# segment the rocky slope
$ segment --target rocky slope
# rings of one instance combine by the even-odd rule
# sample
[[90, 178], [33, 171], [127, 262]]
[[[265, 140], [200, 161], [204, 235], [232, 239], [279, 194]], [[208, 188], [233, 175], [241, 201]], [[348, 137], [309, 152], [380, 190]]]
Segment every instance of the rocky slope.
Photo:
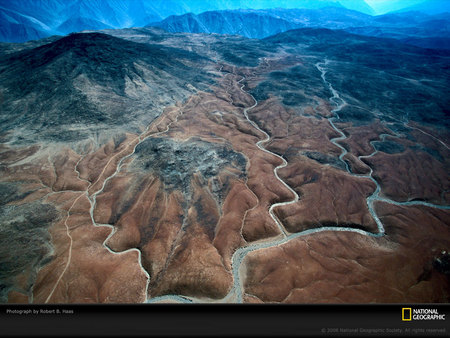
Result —
[[[7, 132], [19, 128], [11, 142], [21, 144], [39, 139], [54, 142], [67, 142], [90, 138], [95, 140], [102, 139], [102, 129], [115, 127], [128, 132], [136, 132], [160, 113], [162, 108], [185, 98], [199, 89], [206, 89], [214, 77], [207, 73], [208, 60], [194, 53], [175, 48], [165, 47], [153, 44], [139, 44], [99, 33], [87, 33], [70, 35], [41, 46], [3, 55], [0, 59], [0, 71], [2, 78], [1, 91], [10, 93], [3, 98], [1, 116], [2, 121], [1, 132]], [[64, 125], [67, 131], [62, 135], [57, 130]]]

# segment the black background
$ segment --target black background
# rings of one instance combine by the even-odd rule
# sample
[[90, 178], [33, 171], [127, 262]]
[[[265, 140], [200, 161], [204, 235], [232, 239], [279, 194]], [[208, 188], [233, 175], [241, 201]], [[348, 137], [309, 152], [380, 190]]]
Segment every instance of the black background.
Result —
[[[173, 304], [105, 305], [34, 305], [0, 305], [0, 336], [86, 336], [90, 335], [103, 336], [170, 336], [253, 336], [257, 337], [272, 336], [277, 337], [288, 336], [449, 336], [450, 304], [350, 305], [282, 305], [274, 304], [254, 305], [250, 304], [234, 305]], [[406, 322], [402, 321], [402, 307], [437, 309], [440, 314], [446, 314], [446, 321], [416, 321]], [[61, 314], [6, 314], [8, 310], [59, 310]], [[63, 314], [63, 310], [71, 310], [74, 314]], [[441, 331], [426, 332], [427, 329], [440, 329]], [[360, 329], [385, 330], [368, 332]], [[391, 331], [399, 328], [401, 332]]]

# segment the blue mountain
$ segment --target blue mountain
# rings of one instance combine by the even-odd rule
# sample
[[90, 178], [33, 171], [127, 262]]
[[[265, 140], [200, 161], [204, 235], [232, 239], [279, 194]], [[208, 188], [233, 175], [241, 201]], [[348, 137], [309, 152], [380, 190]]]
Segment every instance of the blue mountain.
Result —
[[[99, 30], [109, 28], [142, 27], [150, 24], [174, 32], [237, 34], [253, 38], [260, 38], [291, 29], [306, 27], [320, 27], [334, 29], [350, 29], [355, 33], [367, 35], [395, 37], [427, 45], [422, 39], [430, 37], [447, 37], [448, 14], [442, 14], [441, 18], [429, 18], [423, 13], [436, 14], [450, 9], [450, 0], [425, 0], [400, 12], [374, 17], [372, 8], [363, 0], [225, 0], [45, 0], [0, 0], [0, 41], [11, 42], [23, 42], [53, 35], [61, 35], [86, 30]], [[435, 44], [440, 40], [435, 38]]]
[[215, 0], [186, 0], [182, 1], [176, 1], [188, 12], [198, 14], [205, 11], [235, 9], [258, 9], [281, 8], [286, 8], [290, 9], [294, 8], [313, 9], [318, 9], [331, 6], [338, 7], [344, 7], [348, 9], [356, 10], [366, 14], [374, 14], [373, 9], [363, 0], [275, 0], [229, 0], [225, 1]]
[[[229, 0], [225, 1], [221, 0], [0, 0], [0, 41], [11, 42], [22, 42], [57, 34], [65, 34], [88, 29], [92, 30], [108, 28], [140, 27], [152, 22], [160, 21], [169, 16], [190, 13], [198, 14], [206, 11], [240, 9], [265, 9], [274, 7], [285, 8], [297, 8], [318, 9], [331, 6], [351, 9], [370, 14], [374, 13], [364, 0], [281, 0], [277, 1], [267, 0]], [[286, 24], [280, 21], [283, 30]], [[275, 23], [277, 20], [269, 19]]]
[[22, 42], [34, 39], [39, 39], [51, 35], [52, 29], [38, 20], [30, 16], [12, 10], [0, 9], [0, 41], [13, 42]]
[[156, 26], [164, 29], [170, 32], [209, 33], [228, 34], [235, 34], [253, 38], [261, 38], [278, 33], [300, 27], [296, 24], [285, 20], [260, 13], [256, 11], [252, 12], [236, 11], [209, 11], [197, 15], [190, 13], [179, 16], [171, 16], [159, 23], [150, 24], [149, 26]]
[[251, 38], [262, 38], [292, 29], [307, 27], [322, 27], [334, 29], [341, 29], [349, 27], [365, 26], [369, 23], [371, 23], [373, 18], [369, 15], [343, 8], [333, 7], [329, 7], [318, 10], [312, 9], [276, 9], [254, 10], [240, 10], [208, 11], [197, 15], [190, 13], [179, 16], [171, 16], [160, 22], [152, 23], [148, 25], [162, 28], [167, 31], [172, 32], [204, 33], [235, 34], [245, 36]]
[[21, 42], [55, 34], [65, 34], [89, 29], [118, 28], [137, 26], [142, 26], [151, 21], [163, 19], [153, 8], [154, 3], [147, 0], [30, 0], [0, 0], [0, 40], [8, 42]]

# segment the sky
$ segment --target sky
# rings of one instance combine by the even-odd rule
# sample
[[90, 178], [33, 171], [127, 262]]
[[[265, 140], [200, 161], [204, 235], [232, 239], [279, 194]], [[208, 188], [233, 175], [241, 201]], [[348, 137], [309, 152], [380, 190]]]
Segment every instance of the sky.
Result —
[[403, 8], [415, 5], [425, 1], [426, 0], [364, 0], [375, 10], [376, 14], [384, 14], [390, 11], [394, 11], [399, 10]]

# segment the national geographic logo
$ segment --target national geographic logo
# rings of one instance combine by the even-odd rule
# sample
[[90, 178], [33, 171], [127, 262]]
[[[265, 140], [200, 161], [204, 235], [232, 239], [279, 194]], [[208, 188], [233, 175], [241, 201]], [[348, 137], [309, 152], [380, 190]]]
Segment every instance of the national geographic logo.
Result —
[[420, 309], [412, 308], [402, 308], [402, 321], [425, 321], [434, 320], [445, 321], [445, 314], [440, 314], [438, 310], [434, 308], [418, 308]]

